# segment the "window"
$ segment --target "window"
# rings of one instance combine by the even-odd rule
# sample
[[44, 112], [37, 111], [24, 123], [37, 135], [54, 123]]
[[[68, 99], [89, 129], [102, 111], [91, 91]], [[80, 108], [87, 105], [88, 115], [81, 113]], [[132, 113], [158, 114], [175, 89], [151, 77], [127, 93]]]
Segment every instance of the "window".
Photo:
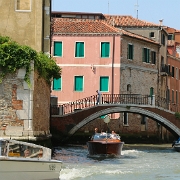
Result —
[[163, 34], [161, 34], [161, 44], [165, 45], [165, 35]]
[[55, 77], [53, 80], [53, 90], [61, 90], [62, 87], [61, 82], [62, 84], [61, 80], [62, 82], [61, 77], [57, 79]]
[[143, 62], [149, 63], [149, 62], [150, 56], [149, 58], [150, 54], [149, 55], [150, 51], [148, 48], [143, 48], [143, 58], [142, 56]]
[[124, 126], [128, 125], [128, 114], [129, 113], [125, 112], [123, 114], [123, 125], [126, 125]]
[[149, 36], [150, 38], [154, 38], [155, 37], [154, 32], [150, 32]]
[[154, 93], [154, 88], [152, 86], [150, 89], [150, 94], [151, 98]]
[[127, 92], [131, 93], [131, 85], [129, 83], [127, 86]]
[[178, 79], [178, 75], [179, 77], [178, 72], [179, 71], [177, 67], [176, 70], [176, 79]]
[[74, 83], [75, 81], [74, 86], [74, 90], [77, 91], [83, 91], [83, 76], [75, 76], [75, 78]]
[[84, 57], [84, 42], [76, 42], [75, 53], [75, 57]]
[[178, 91], [176, 91], [176, 104], [178, 104]]
[[15, 10], [18, 11], [31, 11], [31, 0], [16, 0], [15, 3]]
[[105, 58], [103, 57], [109, 57], [110, 55], [110, 43], [108, 42], [101, 42], [101, 57]]
[[156, 52], [155, 51], [151, 51], [151, 62], [152, 64], [156, 64]]
[[146, 131], [147, 129], [147, 120], [146, 116], [141, 116], [141, 131]]
[[109, 77], [103, 76], [104, 77], [100, 77], [100, 91], [104, 92], [108, 92], [109, 90]]
[[141, 119], [141, 124], [145, 125], [146, 123], [146, 116], [143, 116], [142, 114]]
[[174, 77], [174, 67], [172, 65], [172, 77]]
[[172, 103], [174, 103], [174, 90], [172, 90]]
[[174, 40], [174, 38], [173, 34], [168, 34], [168, 40]]
[[62, 42], [58, 42], [56, 40], [54, 43], [54, 56], [58, 56], [62, 57]]
[[128, 50], [127, 59], [129, 59], [133, 60], [133, 45], [132, 44], [128, 44]]

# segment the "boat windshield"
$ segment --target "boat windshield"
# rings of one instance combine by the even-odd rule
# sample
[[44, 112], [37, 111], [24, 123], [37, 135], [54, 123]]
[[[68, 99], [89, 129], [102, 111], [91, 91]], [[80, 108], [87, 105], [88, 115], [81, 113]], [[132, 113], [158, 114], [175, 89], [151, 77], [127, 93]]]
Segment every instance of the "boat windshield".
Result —
[[96, 133], [93, 138], [93, 140], [97, 140], [110, 139], [119, 139], [120, 141], [120, 136], [118, 134], [104, 133]]
[[0, 156], [6, 156], [7, 154], [7, 142], [5, 141], [0, 140]]
[[18, 157], [33, 158], [41, 158], [43, 155], [43, 150], [42, 148], [34, 147], [22, 144], [15, 143], [13, 142], [9, 142], [9, 147], [8, 156], [11, 157]]

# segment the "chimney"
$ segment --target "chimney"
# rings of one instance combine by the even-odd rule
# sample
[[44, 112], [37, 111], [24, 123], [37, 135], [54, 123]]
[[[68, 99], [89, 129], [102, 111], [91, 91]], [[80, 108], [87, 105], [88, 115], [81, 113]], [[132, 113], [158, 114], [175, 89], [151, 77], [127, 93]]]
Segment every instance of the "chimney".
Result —
[[159, 22], [160, 26], [164, 25], [163, 24], [163, 19], [160, 19]]

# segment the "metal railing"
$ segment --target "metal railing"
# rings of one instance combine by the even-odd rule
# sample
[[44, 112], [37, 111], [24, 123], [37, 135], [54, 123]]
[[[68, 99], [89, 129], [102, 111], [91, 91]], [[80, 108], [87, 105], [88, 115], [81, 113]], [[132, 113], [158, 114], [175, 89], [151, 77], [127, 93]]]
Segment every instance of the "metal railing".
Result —
[[[128, 104], [145, 105], [152, 105], [153, 101], [153, 96], [137, 94], [102, 94], [99, 100], [99, 102], [98, 104]], [[57, 106], [51, 106], [51, 115], [63, 115], [77, 111], [83, 109], [95, 106], [96, 105], [97, 105], [97, 95], [93, 95], [93, 96], [88, 97], [64, 104]]]

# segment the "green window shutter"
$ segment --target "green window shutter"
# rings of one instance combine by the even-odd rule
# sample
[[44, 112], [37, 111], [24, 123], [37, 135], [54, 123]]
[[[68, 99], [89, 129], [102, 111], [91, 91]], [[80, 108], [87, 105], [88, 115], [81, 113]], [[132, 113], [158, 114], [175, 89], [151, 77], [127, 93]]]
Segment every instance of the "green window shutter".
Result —
[[150, 51], [151, 50], [147, 49], [147, 63], [151, 62], [150, 61]]
[[62, 42], [54, 42], [54, 56], [58, 56], [62, 57]]
[[61, 90], [61, 77], [57, 79], [55, 77], [53, 80], [53, 90]]
[[109, 42], [102, 42], [101, 45], [101, 57], [109, 57], [110, 51], [110, 46]]
[[133, 57], [133, 45], [132, 44], [128, 44], [128, 59], [131, 59], [132, 61]]
[[108, 90], [109, 84], [109, 77], [100, 77], [100, 91], [108, 92], [109, 88]]
[[83, 91], [83, 76], [75, 76], [75, 91]]
[[142, 61], [145, 62], [145, 48], [142, 48]]
[[84, 42], [76, 42], [76, 48], [75, 53], [75, 57], [84, 57]]
[[154, 88], [152, 86], [150, 89], [150, 95], [151, 97], [154, 93]]

